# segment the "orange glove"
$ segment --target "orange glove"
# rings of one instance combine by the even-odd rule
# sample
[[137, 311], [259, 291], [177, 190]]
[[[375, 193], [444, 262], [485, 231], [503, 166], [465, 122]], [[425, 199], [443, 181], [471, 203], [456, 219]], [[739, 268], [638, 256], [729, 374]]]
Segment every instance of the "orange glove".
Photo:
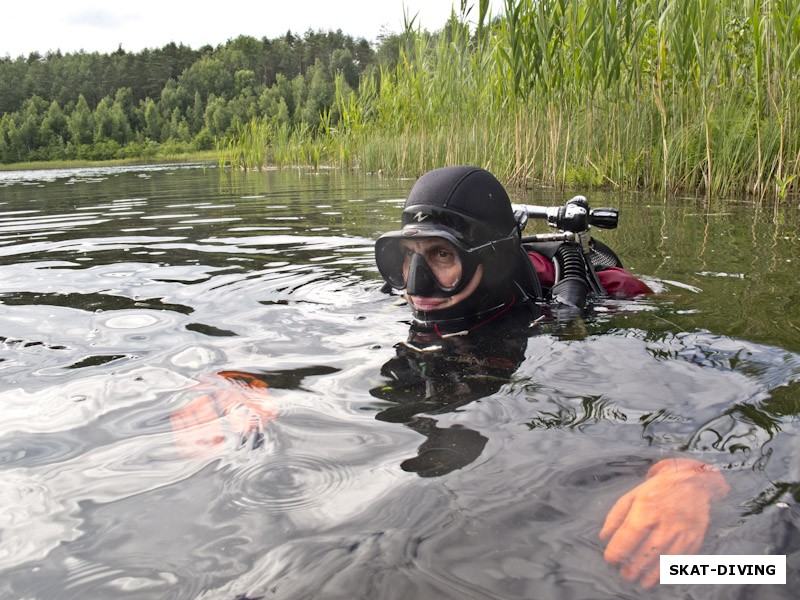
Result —
[[276, 415], [271, 403], [266, 382], [248, 373], [233, 371], [224, 371], [217, 373], [224, 378], [221, 387], [218, 381], [203, 383], [192, 389], [208, 391], [193, 399], [187, 404], [171, 414], [170, 419], [177, 446], [186, 454], [194, 456], [222, 443], [225, 439], [224, 419], [227, 423], [227, 428], [244, 441], [248, 438], [252, 438], [257, 442], [262, 434], [263, 427], [266, 422], [274, 419]]
[[647, 480], [619, 499], [607, 516], [599, 538], [608, 542], [604, 557], [610, 564], [621, 564], [621, 575], [627, 580], [638, 580], [645, 589], [658, 582], [660, 574], [660, 554], [693, 554], [700, 549], [709, 521], [710, 501], [725, 498], [730, 488], [719, 471], [699, 461], [683, 458], [661, 460], [648, 471]]

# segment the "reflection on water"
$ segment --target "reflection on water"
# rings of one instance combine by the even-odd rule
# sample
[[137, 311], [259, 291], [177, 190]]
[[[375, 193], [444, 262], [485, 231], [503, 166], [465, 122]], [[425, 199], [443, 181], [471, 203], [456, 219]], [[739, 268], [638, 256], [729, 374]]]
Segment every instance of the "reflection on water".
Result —
[[[730, 202], [722, 206], [610, 196], [593, 202], [623, 207], [621, 229], [603, 234], [631, 269], [662, 290], [658, 297], [631, 303], [606, 302], [585, 319], [565, 326], [547, 319], [531, 328], [525, 316], [491, 332], [450, 340], [437, 352], [417, 352], [430, 341], [409, 335], [405, 310], [380, 293], [371, 241], [396, 224], [398, 208], [412, 182], [333, 172], [271, 171], [234, 177], [199, 165], [161, 166], [0, 173], [0, 470], [0, 597], [19, 598], [352, 598], [635, 598], [642, 592], [604, 563], [598, 533], [606, 512], [619, 496], [640, 481], [650, 464], [666, 456], [693, 456], [722, 467], [734, 491], [715, 511], [704, 554], [788, 554], [790, 581], [798, 575], [800, 471], [800, 312], [794, 270], [800, 258], [796, 209]], [[258, 436], [224, 400], [234, 385], [218, 372], [247, 372], [265, 383], [251, 397], [258, 419]], [[653, 596], [746, 597], [746, 589], [655, 589]], [[759, 597], [789, 597], [790, 586], [759, 589]], [[542, 203], [562, 200], [529, 193], [514, 200]], [[201, 452], [184, 452], [186, 439], [201, 443]]]

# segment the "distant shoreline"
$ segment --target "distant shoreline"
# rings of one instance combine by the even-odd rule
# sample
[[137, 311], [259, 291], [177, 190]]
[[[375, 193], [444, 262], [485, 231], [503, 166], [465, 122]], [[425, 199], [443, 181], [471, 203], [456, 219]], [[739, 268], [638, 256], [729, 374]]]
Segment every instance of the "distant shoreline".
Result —
[[191, 152], [183, 154], [164, 156], [138, 157], [94, 161], [78, 160], [64, 160], [30, 161], [6, 164], [0, 164], [0, 171], [46, 170], [68, 168], [92, 167], [103, 166], [148, 164], [159, 163], [167, 163], [206, 162], [216, 164], [219, 160], [217, 151], [206, 151], [204, 152]]

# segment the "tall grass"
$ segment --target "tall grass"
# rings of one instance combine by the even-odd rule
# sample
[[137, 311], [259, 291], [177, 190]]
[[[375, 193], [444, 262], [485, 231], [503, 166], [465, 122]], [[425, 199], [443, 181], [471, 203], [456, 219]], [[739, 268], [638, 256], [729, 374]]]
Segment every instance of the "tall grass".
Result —
[[420, 30], [408, 21], [396, 68], [364, 76], [357, 92], [337, 85], [337, 120], [314, 131], [271, 132], [260, 120], [241, 130], [228, 146], [225, 159], [241, 166], [300, 161], [415, 175], [444, 164], [473, 163], [488, 167], [504, 180], [522, 185], [567, 186], [604, 186], [720, 196], [747, 194], [784, 196], [795, 191], [800, 161], [800, 2], [788, 0], [506, 0], [501, 18], [493, 19], [485, 0], [479, 0], [476, 22], [464, 6], [436, 36]]

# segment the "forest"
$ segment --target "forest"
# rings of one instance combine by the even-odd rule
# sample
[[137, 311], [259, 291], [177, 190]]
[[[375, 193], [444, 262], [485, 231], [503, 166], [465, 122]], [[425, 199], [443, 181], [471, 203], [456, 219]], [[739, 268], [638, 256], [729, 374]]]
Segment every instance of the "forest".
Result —
[[364, 71], [373, 67], [398, 43], [391, 35], [383, 39], [378, 52], [365, 39], [355, 39], [340, 32], [309, 31], [301, 36], [288, 32], [276, 40], [241, 36], [217, 47], [205, 46], [196, 50], [173, 43], [157, 49], [128, 52], [121, 48], [110, 54], [79, 52], [0, 58], [0, 163], [52, 160], [102, 160], [122, 158], [143, 158], [214, 149], [216, 139], [226, 139], [255, 117], [269, 116], [276, 125], [317, 127], [322, 112], [334, 102], [334, 75], [339, 72], [346, 83], [356, 89]]

